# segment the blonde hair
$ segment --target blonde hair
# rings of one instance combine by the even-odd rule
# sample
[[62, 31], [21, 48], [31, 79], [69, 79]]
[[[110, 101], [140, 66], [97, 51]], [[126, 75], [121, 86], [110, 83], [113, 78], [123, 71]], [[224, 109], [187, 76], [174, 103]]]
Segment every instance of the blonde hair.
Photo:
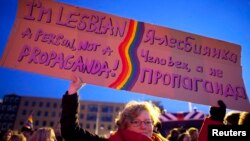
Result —
[[224, 118], [224, 124], [229, 125], [238, 125], [238, 123], [240, 116], [240, 112], [235, 111], [231, 111], [227, 113]]
[[26, 141], [26, 137], [21, 133], [16, 131], [15, 130], [8, 141]]
[[55, 134], [54, 129], [50, 127], [42, 127], [38, 129], [37, 129], [32, 135], [29, 141], [57, 141]]
[[187, 129], [187, 131], [190, 135], [194, 133], [195, 132], [199, 132], [198, 128], [194, 127], [191, 127]]
[[10, 129], [8, 129], [3, 136], [3, 141], [8, 141], [11, 137], [13, 133], [14, 132]]
[[135, 119], [135, 118], [139, 116], [139, 115], [142, 111], [146, 111], [148, 112], [150, 116], [152, 121], [153, 121], [153, 125], [155, 125], [160, 122], [159, 118], [160, 114], [160, 109], [151, 102], [145, 101], [130, 101], [130, 102], [126, 104], [124, 109], [119, 113], [117, 118], [116, 119], [116, 124], [118, 127], [118, 129], [125, 129], [127, 128], [129, 123]]
[[245, 125], [250, 126], [250, 112], [248, 112], [244, 111], [246, 112], [241, 112], [240, 115], [238, 123], [240, 125]]

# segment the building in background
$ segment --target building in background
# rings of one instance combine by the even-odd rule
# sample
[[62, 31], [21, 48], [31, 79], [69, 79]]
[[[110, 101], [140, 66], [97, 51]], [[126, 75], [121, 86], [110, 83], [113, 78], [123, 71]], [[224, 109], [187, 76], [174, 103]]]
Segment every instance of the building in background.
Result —
[[14, 94], [9, 94], [11, 95], [4, 96], [3, 100], [0, 106], [0, 130], [6, 131], [8, 129], [13, 129], [15, 122], [15, 121], [17, 118], [17, 116], [19, 105], [21, 101], [21, 96], [18, 96]]
[[[9, 129], [20, 130], [32, 113], [32, 120], [34, 129], [41, 127], [48, 126], [54, 128], [57, 135], [60, 135], [60, 127], [61, 105], [61, 99], [46, 98], [38, 97], [19, 96], [15, 94], [4, 95], [3, 101], [0, 105], [0, 130], [5, 131]], [[115, 103], [95, 101], [80, 101], [79, 114], [79, 120], [80, 126], [84, 128], [93, 133], [104, 136], [109, 135], [111, 130], [116, 130], [115, 119], [120, 110], [122, 110], [124, 106], [124, 103]], [[186, 129], [192, 126], [193, 127], [200, 128], [203, 120], [206, 116], [203, 112], [195, 110], [189, 111], [190, 112], [172, 113], [164, 112], [164, 107], [160, 105], [160, 102], [153, 102], [162, 110], [162, 114], [160, 118], [161, 123], [161, 127], [159, 127], [159, 131], [165, 136], [172, 128], [182, 128]]]
[[[34, 129], [45, 126], [49, 126], [54, 128], [59, 135], [60, 129], [61, 103], [61, 99], [46, 98], [36, 97], [20, 96], [13, 94], [3, 96], [3, 101], [0, 106], [0, 130], [3, 131], [10, 129], [20, 130], [21, 128], [27, 120], [30, 114], [32, 113], [33, 121], [33, 125]], [[80, 101], [80, 110], [79, 115], [80, 125], [84, 128], [88, 129], [91, 132], [96, 133], [100, 135], [108, 135], [110, 131], [115, 130], [116, 128], [114, 120], [120, 110], [124, 108], [124, 103], [112, 103], [92, 101]]]

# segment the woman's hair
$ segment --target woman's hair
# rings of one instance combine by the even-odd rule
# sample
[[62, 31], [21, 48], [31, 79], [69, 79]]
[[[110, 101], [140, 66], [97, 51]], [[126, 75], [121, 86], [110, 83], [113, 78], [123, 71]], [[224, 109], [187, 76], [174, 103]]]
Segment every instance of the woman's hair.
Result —
[[166, 136], [167, 139], [170, 140], [177, 140], [180, 133], [180, 129], [179, 129], [175, 127], [176, 128], [172, 128]]
[[231, 111], [227, 113], [224, 119], [224, 123], [227, 125], [238, 125], [238, 123], [240, 116], [240, 112], [235, 111]]
[[3, 141], [8, 141], [13, 133], [14, 132], [10, 129], [9, 129], [4, 133], [3, 137]]
[[14, 132], [13, 133], [8, 141], [27, 141], [26, 137], [21, 133], [16, 131]]
[[116, 119], [116, 124], [118, 127], [118, 129], [125, 129], [127, 128], [129, 123], [135, 119], [135, 118], [139, 116], [142, 111], [147, 111], [149, 114], [153, 123], [153, 125], [155, 125], [160, 122], [159, 119], [160, 113], [160, 109], [151, 102], [145, 101], [130, 101], [130, 102], [126, 104], [124, 109], [119, 113], [117, 118]]
[[194, 127], [191, 127], [187, 129], [187, 131], [190, 135], [194, 133], [195, 132], [199, 132], [198, 128]]
[[238, 123], [239, 125], [243, 125], [250, 126], [250, 112], [241, 112], [240, 115], [239, 122]]
[[184, 132], [180, 134], [177, 141], [183, 141], [185, 137], [186, 137], [190, 138], [191, 141], [191, 138], [189, 134], [186, 132]]
[[38, 129], [32, 134], [32, 135], [29, 141], [56, 141], [56, 138], [55, 133], [53, 129], [54, 128], [48, 127], [42, 127]]

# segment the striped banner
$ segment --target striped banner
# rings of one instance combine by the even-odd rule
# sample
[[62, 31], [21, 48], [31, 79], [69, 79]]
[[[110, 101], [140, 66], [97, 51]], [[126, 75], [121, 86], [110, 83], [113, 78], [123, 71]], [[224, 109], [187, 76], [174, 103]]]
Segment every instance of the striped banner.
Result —
[[174, 113], [170, 113], [166, 112], [161, 115], [160, 118], [161, 122], [165, 122], [178, 121], [195, 120], [202, 120], [204, 119], [206, 115], [202, 112], [198, 111], [194, 111], [190, 112], [186, 112]]

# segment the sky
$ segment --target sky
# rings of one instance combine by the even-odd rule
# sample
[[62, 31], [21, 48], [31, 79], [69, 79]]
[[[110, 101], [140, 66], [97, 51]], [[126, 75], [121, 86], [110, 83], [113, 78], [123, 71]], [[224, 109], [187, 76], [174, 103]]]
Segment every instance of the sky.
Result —
[[[180, 0], [176, 1], [172, 0], [106, 0], [102, 1], [98, 0], [57, 0], [57, 1], [75, 6], [106, 13], [143, 22], [191, 33], [228, 42], [240, 45], [241, 47], [241, 62], [243, 74], [242, 75], [248, 97], [250, 97], [250, 54], [250, 0], [191, 0]], [[71, 81], [38, 74], [0, 67], [0, 100], [4, 95], [14, 93], [18, 95], [57, 98], [62, 98]], [[112, 102], [127, 102], [131, 100], [146, 100], [159, 101], [168, 112], [187, 112], [189, 109], [190, 103], [186, 101], [180, 101], [164, 98], [160, 98], [152, 96], [124, 91], [115, 90], [98, 86], [88, 84], [80, 90], [80, 94], [81, 100], [101, 101]], [[0, 25], [0, 57], [2, 55], [13, 25], [15, 19], [17, 7], [17, 0], [0, 0], [0, 16], [1, 20]], [[196, 108], [201, 111], [208, 113], [209, 107], [208, 105], [204, 105], [192, 103], [192, 108]]]

